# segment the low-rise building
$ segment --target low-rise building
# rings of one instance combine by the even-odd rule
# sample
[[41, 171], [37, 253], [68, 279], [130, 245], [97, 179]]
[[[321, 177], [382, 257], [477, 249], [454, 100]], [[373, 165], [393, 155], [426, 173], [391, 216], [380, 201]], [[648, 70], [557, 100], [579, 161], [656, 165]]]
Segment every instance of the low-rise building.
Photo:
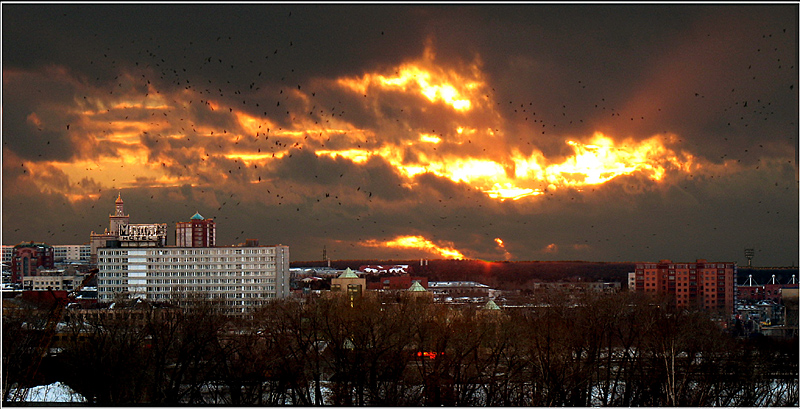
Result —
[[54, 259], [56, 263], [77, 262], [89, 263], [91, 259], [91, 246], [88, 244], [83, 244], [79, 245], [53, 245], [54, 251]]
[[36, 275], [22, 277], [22, 289], [36, 291], [48, 290], [61, 291], [70, 291], [74, 289], [80, 284], [83, 279], [84, 274], [79, 274], [75, 271], [68, 271], [57, 269], [40, 269]]
[[780, 302], [782, 298], [783, 289], [794, 289], [798, 288], [798, 284], [794, 280], [794, 276], [792, 276], [792, 281], [788, 283], [781, 283], [777, 281], [775, 275], [772, 276], [772, 280], [766, 284], [760, 285], [755, 282], [751, 274], [745, 282], [737, 286], [736, 290], [737, 294], [737, 300], [750, 301], [765, 301]]
[[413, 283], [418, 282], [422, 287], [427, 289], [429, 286], [427, 277], [419, 277], [407, 275], [401, 275], [397, 276], [384, 276], [379, 278], [378, 281], [366, 283], [369, 290], [405, 290], [411, 287]]
[[451, 304], [461, 304], [484, 303], [490, 298], [494, 298], [498, 296], [499, 291], [491, 288], [487, 285], [481, 283], [470, 281], [441, 281], [437, 282], [431, 281], [428, 284], [428, 289], [432, 294], [434, 300], [440, 302]]
[[489, 297], [491, 288], [487, 285], [471, 281], [445, 281], [433, 282], [434, 281], [428, 283], [428, 288], [436, 296], [463, 297]]
[[413, 297], [422, 297], [426, 298], [431, 299], [433, 298], [433, 294], [429, 291], [418, 281], [413, 281], [410, 287], [404, 290], [408, 294]]
[[348, 267], [340, 276], [331, 280], [331, 292], [346, 292], [350, 296], [351, 300], [357, 296], [361, 296], [366, 289], [366, 279], [359, 276]]
[[565, 282], [559, 281], [557, 282], [538, 282], [533, 284], [533, 288], [535, 292], [554, 290], [558, 290], [571, 293], [594, 292], [618, 292], [621, 288], [621, 282], [583, 281]]

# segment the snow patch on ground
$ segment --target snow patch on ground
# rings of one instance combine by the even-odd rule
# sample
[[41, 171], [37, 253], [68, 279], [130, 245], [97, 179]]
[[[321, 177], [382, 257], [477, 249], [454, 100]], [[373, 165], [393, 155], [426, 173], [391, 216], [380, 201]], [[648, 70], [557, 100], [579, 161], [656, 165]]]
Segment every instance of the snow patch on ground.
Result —
[[66, 385], [59, 382], [48, 385], [42, 385], [30, 388], [25, 401], [34, 403], [39, 402], [81, 403], [85, 403], [86, 401], [84, 397], [71, 389]]

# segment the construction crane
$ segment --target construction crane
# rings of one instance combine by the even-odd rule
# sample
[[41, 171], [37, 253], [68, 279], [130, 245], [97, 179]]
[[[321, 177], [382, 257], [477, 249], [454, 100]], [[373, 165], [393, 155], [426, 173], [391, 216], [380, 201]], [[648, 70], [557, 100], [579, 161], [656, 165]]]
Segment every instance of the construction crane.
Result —
[[26, 385], [31, 383], [38, 370], [42, 360], [48, 353], [50, 345], [55, 334], [56, 326], [60, 321], [65, 307], [72, 301], [74, 301], [79, 292], [95, 277], [99, 270], [97, 269], [91, 269], [86, 275], [79, 285], [62, 298], [56, 297], [54, 293], [50, 290], [54, 297], [55, 303], [48, 313], [46, 319], [42, 334], [32, 357], [32, 361], [23, 376], [10, 400], [12, 402], [24, 402], [27, 397], [29, 389]]

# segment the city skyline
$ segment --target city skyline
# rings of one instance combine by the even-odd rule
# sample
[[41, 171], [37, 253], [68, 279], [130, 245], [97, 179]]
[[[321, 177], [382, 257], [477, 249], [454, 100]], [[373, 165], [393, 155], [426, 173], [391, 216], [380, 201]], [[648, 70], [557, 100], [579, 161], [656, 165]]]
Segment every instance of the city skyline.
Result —
[[217, 245], [240, 243], [250, 238], [291, 247], [293, 260], [322, 260], [323, 247], [331, 259], [468, 258], [494, 260], [692, 261], [698, 258], [746, 263], [744, 248], [755, 248], [754, 265], [783, 266], [798, 263], [798, 176], [797, 5], [408, 5], [331, 5], [261, 4], [219, 5], [7, 4], [3, 4], [3, 245], [33, 240], [56, 244], [80, 244], [107, 227], [114, 200], [121, 194], [131, 223], [168, 223], [168, 242], [173, 245], [175, 223], [188, 221], [196, 212], [217, 222]]

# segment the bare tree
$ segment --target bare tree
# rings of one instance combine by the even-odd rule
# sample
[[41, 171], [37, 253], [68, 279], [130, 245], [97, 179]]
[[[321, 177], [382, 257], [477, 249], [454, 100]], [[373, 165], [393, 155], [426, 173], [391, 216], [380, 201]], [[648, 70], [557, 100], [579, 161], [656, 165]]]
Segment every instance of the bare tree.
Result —
[[37, 369], [31, 367], [32, 363], [37, 361], [37, 354], [41, 354], [41, 343], [49, 316], [47, 310], [23, 306], [17, 308], [4, 308], [2, 320], [2, 368], [3, 402], [12, 402], [16, 391], [34, 386]]
[[107, 406], [143, 403], [150, 403], [150, 383], [152, 356], [148, 347], [149, 343], [148, 334], [143, 330], [140, 312], [131, 310], [117, 310], [112, 313], [89, 314], [71, 319], [70, 332], [63, 345], [61, 360], [65, 371], [71, 376], [67, 383], [71, 388], [85, 397], [88, 403]]
[[[552, 292], [534, 299], [533, 307], [489, 312], [474, 307], [452, 308], [423, 297], [366, 295], [352, 300], [334, 295], [304, 299], [274, 300], [247, 318], [224, 315], [222, 306], [201, 295], [189, 295], [170, 308], [136, 300], [120, 300], [113, 310], [78, 310], [68, 312], [59, 345], [63, 349], [57, 361], [67, 384], [93, 404], [110, 406], [140, 404], [302, 405], [395, 406], [430, 405], [475, 406], [745, 406], [797, 405], [798, 398], [797, 337], [784, 341], [736, 338], [728, 334], [707, 310], [677, 308], [670, 300], [633, 293], [580, 295]], [[37, 319], [32, 310], [23, 315], [4, 314], [4, 394], [19, 382], [25, 356], [36, 340]]]

